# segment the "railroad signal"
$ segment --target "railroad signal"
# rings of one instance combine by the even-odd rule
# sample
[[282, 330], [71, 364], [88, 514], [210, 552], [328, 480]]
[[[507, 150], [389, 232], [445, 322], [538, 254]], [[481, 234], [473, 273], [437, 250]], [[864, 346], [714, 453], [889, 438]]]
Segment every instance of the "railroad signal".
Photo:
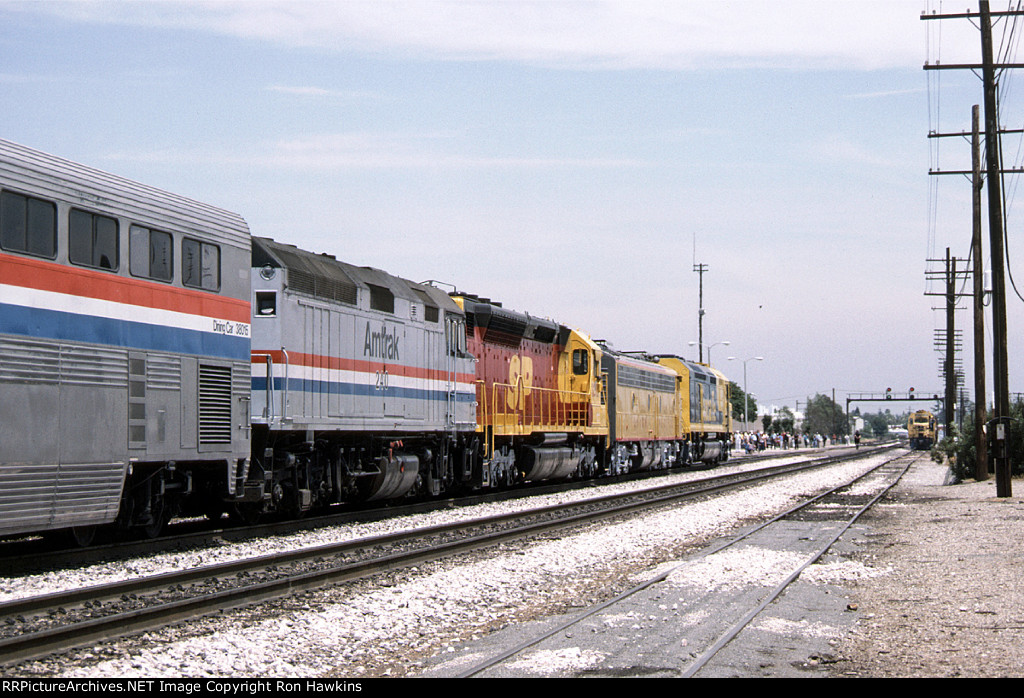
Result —
[[913, 400], [914, 399], [915, 399], [914, 389], [912, 386], [909, 390], [908, 395], [909, 399]]
[[892, 390], [889, 386], [886, 390], [885, 395], [885, 399], [892, 399]]

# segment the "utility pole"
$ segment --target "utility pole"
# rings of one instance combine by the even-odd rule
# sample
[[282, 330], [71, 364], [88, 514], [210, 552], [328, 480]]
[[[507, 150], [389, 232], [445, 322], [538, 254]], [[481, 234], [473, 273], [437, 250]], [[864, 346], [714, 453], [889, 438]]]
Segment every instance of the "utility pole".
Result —
[[995, 404], [993, 460], [995, 467], [998, 497], [1012, 497], [1011, 472], [1008, 448], [1010, 412], [1008, 384], [1008, 365], [1004, 267], [1003, 232], [998, 126], [996, 106], [996, 87], [993, 62], [991, 20], [988, 0], [980, 0], [983, 71], [986, 154], [988, 170], [988, 206], [991, 264], [993, 283], [992, 312], [993, 320], [993, 372]]
[[992, 302], [994, 417], [989, 428], [992, 444], [990, 455], [994, 466], [998, 497], [1012, 497], [1011, 468], [1008, 445], [1010, 416], [1008, 374], [1007, 329], [1005, 295], [1005, 271], [1003, 238], [1004, 228], [1000, 174], [999, 137], [995, 69], [1024, 68], [1018, 63], [994, 64], [991, 19], [993, 15], [1002, 17], [1024, 15], [1021, 10], [991, 13], [988, 0], [980, 0], [978, 15], [970, 12], [946, 15], [921, 15], [923, 20], [950, 18], [978, 19], [981, 36], [982, 64], [926, 64], [924, 69], [981, 69], [984, 98], [985, 139], [988, 187], [988, 211], [992, 282]]
[[703, 350], [704, 346], [703, 339], [703, 317], [705, 313], [703, 305], [703, 275], [708, 269], [708, 265], [701, 263], [695, 263], [693, 266], [693, 271], [699, 273], [699, 310], [698, 314], [699, 332], [698, 340], [699, 348], [699, 363], [703, 363]]
[[965, 275], [966, 271], [957, 271], [957, 258], [950, 255], [950, 250], [947, 246], [944, 260], [929, 259], [928, 263], [944, 262], [944, 272], [928, 271], [925, 276], [930, 280], [944, 280], [945, 292], [925, 292], [931, 296], [945, 296], [946, 327], [944, 331], [936, 330], [934, 344], [942, 356], [940, 375], [944, 380], [944, 420], [947, 437], [953, 433], [952, 426], [956, 411], [956, 392], [960, 377], [956, 355], [960, 344], [955, 326], [955, 314], [957, 298], [956, 285], [958, 278]]
[[[971, 136], [972, 167], [971, 171], [931, 171], [932, 175], [970, 175], [972, 188], [972, 240], [971, 247], [973, 292], [969, 295], [973, 296], [974, 383], [975, 404], [974, 431], [976, 459], [974, 478], [979, 481], [988, 479], [989, 475], [986, 434], [987, 411], [984, 315], [984, 262], [982, 244], [982, 211], [981, 194], [984, 183], [981, 168], [980, 121], [978, 104], [972, 107], [972, 129], [970, 133], [930, 133], [928, 138], [964, 137]], [[1024, 129], [1001, 129], [1000, 133], [1024, 133]], [[1004, 170], [1000, 173], [1019, 172], [1018, 169]]]
[[946, 316], [945, 369], [945, 410], [946, 436], [952, 435], [955, 412], [957, 374], [955, 366], [955, 326], [956, 292], [955, 282], [956, 278], [956, 257], [950, 257], [950, 249], [946, 248]]
[[[832, 424], [832, 436], [834, 437], [838, 431], [838, 406], [835, 399], [836, 390], [832, 387], [832, 404], [831, 408], [832, 414], [831, 420]], [[847, 414], [848, 416], [848, 409]]]
[[984, 353], [984, 311], [983, 264], [981, 208], [981, 191], [983, 184], [981, 172], [979, 105], [972, 106], [972, 199], [973, 207], [972, 244], [973, 276], [974, 382], [975, 403], [974, 430], [976, 460], [975, 467], [975, 479], [979, 481], [988, 479], [988, 457], [984, 426], [986, 421], [987, 400], [986, 391], [986, 377]]

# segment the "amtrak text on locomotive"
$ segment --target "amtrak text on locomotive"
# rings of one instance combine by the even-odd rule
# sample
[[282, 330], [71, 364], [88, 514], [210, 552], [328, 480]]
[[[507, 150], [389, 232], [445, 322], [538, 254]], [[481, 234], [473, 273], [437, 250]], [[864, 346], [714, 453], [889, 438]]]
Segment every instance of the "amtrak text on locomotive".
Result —
[[399, 339], [397, 327], [389, 331], [386, 324], [382, 324], [379, 331], [372, 331], [369, 322], [366, 326], [364, 345], [364, 356], [396, 361], [400, 361], [399, 348]]

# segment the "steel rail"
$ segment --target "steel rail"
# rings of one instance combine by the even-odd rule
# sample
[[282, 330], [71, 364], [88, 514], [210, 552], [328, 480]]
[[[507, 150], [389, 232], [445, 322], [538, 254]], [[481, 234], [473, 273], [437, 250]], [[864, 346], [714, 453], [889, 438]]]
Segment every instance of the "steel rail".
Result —
[[[0, 616], [9, 618], [71, 606], [130, 595], [155, 594], [180, 585], [237, 575], [242, 572], [338, 556], [367, 549], [468, 532], [497, 525], [516, 524], [512, 529], [480, 533], [457, 541], [431, 542], [426, 547], [332, 566], [275, 580], [252, 583], [184, 599], [157, 603], [141, 608], [0, 639], [0, 665], [5, 666], [86, 645], [250, 605], [407, 566], [414, 565], [516, 539], [664, 505], [781, 476], [864, 455], [860, 453], [826, 457], [808, 462], [722, 475], [635, 492], [606, 495], [569, 504], [558, 504], [512, 513], [263, 556], [8, 602], [0, 605]], [[515, 523], [547, 516], [556, 517], [546, 520]]]
[[[12, 576], [73, 566], [81, 566], [171, 551], [180, 551], [255, 539], [346, 524], [358, 523], [432, 511], [441, 508], [467, 507], [486, 502], [504, 501], [584, 488], [599, 489], [605, 485], [664, 477], [675, 474], [713, 469], [695, 465], [690, 467], [648, 471], [588, 480], [534, 483], [507, 489], [372, 508], [349, 507], [296, 519], [273, 521], [250, 525], [212, 528], [204, 521], [181, 521], [174, 523], [166, 536], [149, 540], [125, 540], [82, 548], [48, 547], [37, 538], [14, 539], [0, 542], [0, 576]], [[786, 457], [808, 457], [821, 452], [814, 449], [795, 451], [768, 451], [736, 458], [728, 464], [763, 462]]]
[[[606, 609], [664, 580], [681, 567], [735, 545], [761, 530], [787, 517], [816, 503], [822, 499], [867, 477], [906, 455], [900, 454], [878, 465], [846, 483], [830, 489], [804, 501], [732, 538], [704, 550], [699, 554], [625, 591], [611, 599], [596, 605], [568, 619], [540, 635], [529, 639], [501, 653], [476, 664], [459, 673], [456, 678], [469, 678], [479, 674]], [[899, 477], [856, 513], [852, 520], [810, 560], [792, 574], [760, 605], [732, 627], [686, 670], [683, 676], [690, 677], [702, 667], [744, 628], [752, 621], [754, 617], [796, 579], [805, 568], [821, 557], [862, 514], [896, 484], [909, 467], [909, 462]], [[855, 454], [858, 458], [864, 454]]]
[[[908, 458], [908, 462], [894, 479], [874, 497], [862, 506], [830, 537], [821, 545], [802, 564], [783, 580], [756, 606], [735, 623], [724, 633], [699, 657], [682, 672], [682, 678], [692, 678], [720, 651], [756, 618], [768, 605], [774, 601], [802, 574], [805, 569], [819, 560], [853, 525], [861, 516], [891, 490], [902, 478], [914, 461]], [[887, 465], [890, 461], [873, 470], [878, 470]]]

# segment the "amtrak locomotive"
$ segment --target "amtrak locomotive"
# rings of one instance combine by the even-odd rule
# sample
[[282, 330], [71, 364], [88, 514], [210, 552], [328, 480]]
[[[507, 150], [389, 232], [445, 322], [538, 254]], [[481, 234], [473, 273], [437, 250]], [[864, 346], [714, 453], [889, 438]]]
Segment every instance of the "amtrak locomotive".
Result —
[[597, 476], [727, 459], [731, 426], [726, 378], [712, 368], [673, 356], [617, 352], [581, 331], [471, 295], [452, 293], [251, 234], [240, 216], [0, 140], [0, 535], [66, 530], [86, 544], [100, 526], [157, 535], [172, 516], [184, 513], [253, 519], [270, 510], [292, 515], [338, 503], [454, 494], [520, 482]]

